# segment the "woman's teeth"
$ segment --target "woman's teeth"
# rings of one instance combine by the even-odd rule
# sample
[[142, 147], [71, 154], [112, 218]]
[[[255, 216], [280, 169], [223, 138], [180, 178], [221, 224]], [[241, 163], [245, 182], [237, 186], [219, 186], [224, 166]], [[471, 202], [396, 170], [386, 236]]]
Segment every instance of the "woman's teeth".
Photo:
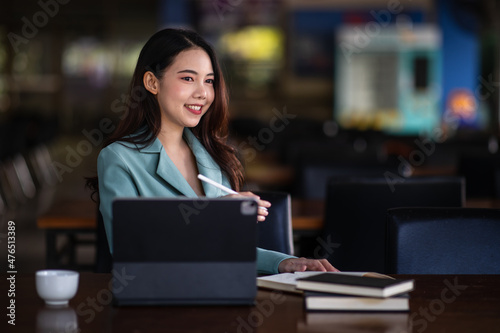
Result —
[[187, 107], [193, 110], [198, 111], [201, 109], [201, 106], [195, 105], [186, 105]]

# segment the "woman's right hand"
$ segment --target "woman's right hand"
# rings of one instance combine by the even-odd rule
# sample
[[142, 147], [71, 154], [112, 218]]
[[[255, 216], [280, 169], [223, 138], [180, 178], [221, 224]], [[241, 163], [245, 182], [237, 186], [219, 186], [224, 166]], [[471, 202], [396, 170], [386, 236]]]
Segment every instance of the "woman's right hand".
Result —
[[290, 258], [282, 261], [279, 265], [278, 269], [280, 273], [301, 271], [311, 271], [334, 272], [339, 272], [339, 270], [333, 266], [325, 259], [318, 259], [296, 258]]
[[248, 192], [238, 192], [238, 195], [234, 194], [228, 195], [230, 197], [235, 197], [239, 196], [252, 197], [257, 199], [259, 208], [258, 207], [258, 211], [257, 222], [261, 222], [265, 221], [266, 217], [268, 214], [267, 208], [271, 207], [271, 203], [265, 200], [261, 200], [259, 196], [251, 192], [246, 191]]

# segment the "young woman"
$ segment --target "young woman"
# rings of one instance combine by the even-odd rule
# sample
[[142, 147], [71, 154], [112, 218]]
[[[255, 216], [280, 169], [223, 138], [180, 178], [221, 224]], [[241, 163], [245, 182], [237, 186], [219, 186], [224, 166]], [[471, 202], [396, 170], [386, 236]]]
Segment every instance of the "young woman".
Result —
[[[110, 247], [112, 249], [111, 214], [111, 203], [114, 198], [139, 196], [150, 197], [174, 197], [178, 196], [195, 197], [217, 197], [225, 195], [220, 190], [208, 184], [202, 184], [196, 175], [200, 173], [215, 181], [239, 191], [243, 183], [242, 167], [233, 148], [226, 144], [228, 133], [228, 99], [223, 77], [213, 49], [195, 32], [176, 29], [165, 29], [154, 34], [142, 49], [131, 82], [129, 107], [126, 114], [111, 137], [107, 141], [98, 158], [98, 177], [90, 180], [89, 184], [99, 195], [100, 207]], [[257, 266], [260, 273], [272, 273], [310, 270], [327, 271], [337, 271], [328, 261], [299, 258], [272, 251], [257, 248]], [[265, 221], [266, 209], [258, 209], [258, 221]], [[257, 198], [261, 207], [269, 207], [271, 203]], [[245, 196], [256, 196], [249, 192], [241, 192]]]

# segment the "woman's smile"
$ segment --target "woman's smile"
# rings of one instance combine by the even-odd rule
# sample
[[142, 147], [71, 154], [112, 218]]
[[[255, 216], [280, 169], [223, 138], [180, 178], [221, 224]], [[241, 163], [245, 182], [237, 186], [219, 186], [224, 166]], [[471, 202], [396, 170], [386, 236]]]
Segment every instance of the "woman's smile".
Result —
[[202, 109], [203, 105], [199, 104], [186, 104], [185, 107], [187, 110], [196, 115], [201, 115], [202, 113]]

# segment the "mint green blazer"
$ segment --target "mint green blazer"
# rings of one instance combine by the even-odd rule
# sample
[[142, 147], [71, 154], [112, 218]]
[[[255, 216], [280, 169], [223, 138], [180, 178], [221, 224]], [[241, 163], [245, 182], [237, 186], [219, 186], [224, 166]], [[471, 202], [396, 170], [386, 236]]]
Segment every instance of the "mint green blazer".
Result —
[[[113, 245], [112, 232], [112, 201], [118, 197], [176, 197], [180, 196], [191, 197], [198, 197], [164, 150], [160, 141], [157, 137], [152, 144], [146, 147], [138, 149], [135, 144], [116, 142], [102, 149], [98, 157], [98, 169], [100, 208], [109, 244], [111, 250]], [[189, 129], [185, 129], [183, 136], [195, 156], [199, 173], [230, 188], [230, 183], [217, 164], [199, 141]], [[273, 274], [278, 273], [278, 265], [282, 260], [294, 257], [281, 253], [257, 248], [257, 268], [259, 273]], [[211, 185], [202, 183], [206, 197], [218, 197], [227, 195], [219, 189]]]

